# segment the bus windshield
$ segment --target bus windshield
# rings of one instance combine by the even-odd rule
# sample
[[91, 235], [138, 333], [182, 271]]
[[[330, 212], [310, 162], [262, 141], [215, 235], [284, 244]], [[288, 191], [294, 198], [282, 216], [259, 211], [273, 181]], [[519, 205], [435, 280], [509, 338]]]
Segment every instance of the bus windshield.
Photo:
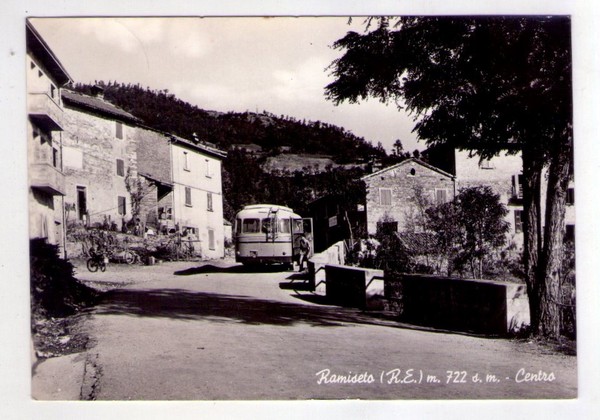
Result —
[[291, 232], [290, 225], [290, 220], [288, 219], [282, 219], [280, 220], [279, 221], [279, 232], [281, 233], [288, 234]]
[[244, 219], [242, 225], [242, 232], [245, 233], [259, 233], [260, 231], [259, 229], [260, 223], [259, 219], [251, 218], [253, 219]]

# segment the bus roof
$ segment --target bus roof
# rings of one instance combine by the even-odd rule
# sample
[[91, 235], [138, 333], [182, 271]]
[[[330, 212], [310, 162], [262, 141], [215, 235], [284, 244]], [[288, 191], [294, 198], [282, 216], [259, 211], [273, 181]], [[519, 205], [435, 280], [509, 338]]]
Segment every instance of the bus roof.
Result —
[[251, 214], [255, 214], [264, 213], [266, 214], [281, 211], [285, 213], [289, 213], [291, 216], [302, 217], [294, 213], [294, 212], [291, 208], [284, 206], [279, 205], [263, 204], [246, 205], [242, 210], [237, 213], [237, 217], [244, 216]]

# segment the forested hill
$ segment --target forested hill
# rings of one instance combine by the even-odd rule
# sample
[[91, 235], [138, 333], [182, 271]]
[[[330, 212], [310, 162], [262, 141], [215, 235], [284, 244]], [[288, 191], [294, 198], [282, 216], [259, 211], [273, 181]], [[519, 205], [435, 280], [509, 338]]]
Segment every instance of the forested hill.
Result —
[[[264, 111], [260, 114], [248, 112], [242, 113], [229, 112], [225, 113], [201, 109], [181, 100], [166, 90], [152, 90], [138, 85], [124, 84], [113, 82], [97, 83], [104, 88], [104, 99], [139, 118], [148, 126], [192, 140], [194, 132], [199, 139], [213, 143], [227, 151], [232, 144], [258, 144], [267, 152], [286, 145], [291, 153], [305, 153], [330, 155], [338, 163], [355, 162], [361, 158], [372, 157], [385, 157], [386, 153], [380, 144], [376, 147], [364, 139], [356, 136], [342, 128], [326, 123], [301, 120], [285, 116], [277, 116]], [[73, 89], [90, 95], [92, 85], [76, 84]]]

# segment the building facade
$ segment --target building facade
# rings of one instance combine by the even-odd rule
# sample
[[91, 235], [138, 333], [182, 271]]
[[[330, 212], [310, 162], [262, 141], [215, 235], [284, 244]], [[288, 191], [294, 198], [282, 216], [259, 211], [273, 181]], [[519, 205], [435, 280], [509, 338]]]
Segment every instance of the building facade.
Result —
[[27, 20], [26, 25], [27, 57], [27, 144], [29, 171], [29, 216], [30, 238], [42, 238], [53, 244], [59, 245], [60, 252], [64, 257], [65, 229], [64, 197], [66, 193], [65, 176], [63, 170], [63, 149], [64, 111], [61, 98], [61, 88], [72, 81], [70, 76], [48, 46]]
[[427, 206], [433, 204], [439, 204], [453, 200], [456, 189], [454, 176], [440, 169], [415, 158], [410, 158], [390, 167], [377, 171], [362, 178], [366, 185], [367, 190], [366, 201], [366, 221], [368, 234], [376, 234], [379, 225], [387, 230], [394, 231], [413, 231], [419, 229], [418, 223], [419, 213]]
[[90, 227], [99, 226], [107, 226], [114, 230], [121, 230], [132, 219], [132, 203], [127, 183], [137, 177], [137, 146], [134, 133], [137, 129], [135, 117], [104, 100], [99, 88], [96, 97], [66, 90], [62, 94], [65, 107], [65, 129], [63, 137], [64, 159], [64, 170], [66, 178], [66, 197], [67, 221], [68, 225], [79, 224]]
[[[458, 188], [481, 186], [488, 186], [500, 196], [500, 202], [505, 205], [508, 211], [505, 219], [510, 226], [507, 236], [508, 244], [513, 246], [517, 250], [522, 250], [524, 241], [523, 232], [523, 176], [522, 169], [523, 165], [520, 152], [516, 151], [512, 153], [504, 151], [490, 159], [482, 160], [476, 155], [469, 151], [450, 148], [429, 149], [427, 154], [430, 162], [449, 171], [456, 176]], [[566, 239], [575, 240], [575, 196], [574, 181], [571, 181], [567, 194], [567, 204], [565, 216], [566, 232]], [[546, 180], [548, 175], [544, 172], [542, 176], [541, 195], [541, 206], [542, 224], [545, 211], [545, 200], [547, 188]]]
[[171, 163], [173, 178], [173, 216], [180, 228], [198, 238], [201, 251], [203, 258], [220, 258], [224, 256], [224, 232], [221, 164], [225, 154], [216, 148], [177, 137], [171, 135], [170, 142]]
[[511, 243], [518, 251], [523, 245], [523, 215], [522, 194], [523, 186], [522, 163], [521, 155], [503, 153], [488, 160], [480, 160], [478, 156], [474, 156], [467, 151], [454, 150], [454, 156], [455, 168], [458, 188], [464, 188], [482, 186], [489, 186], [500, 198], [500, 202], [505, 205], [508, 211], [505, 219], [510, 225], [507, 235], [507, 242], [510, 247]]

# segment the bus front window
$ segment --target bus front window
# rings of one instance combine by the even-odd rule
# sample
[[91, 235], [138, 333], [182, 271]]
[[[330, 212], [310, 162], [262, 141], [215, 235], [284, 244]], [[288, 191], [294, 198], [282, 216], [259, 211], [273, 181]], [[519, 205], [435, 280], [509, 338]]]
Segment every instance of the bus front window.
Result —
[[242, 232], [245, 233], [259, 233], [259, 227], [260, 223], [259, 219], [244, 219], [243, 221], [242, 228]]
[[285, 234], [289, 234], [290, 232], [290, 220], [288, 219], [283, 219], [279, 220], [279, 232]]
[[302, 233], [304, 232], [303, 227], [303, 223], [302, 219], [294, 219], [293, 222], [293, 233], [296, 234]]

